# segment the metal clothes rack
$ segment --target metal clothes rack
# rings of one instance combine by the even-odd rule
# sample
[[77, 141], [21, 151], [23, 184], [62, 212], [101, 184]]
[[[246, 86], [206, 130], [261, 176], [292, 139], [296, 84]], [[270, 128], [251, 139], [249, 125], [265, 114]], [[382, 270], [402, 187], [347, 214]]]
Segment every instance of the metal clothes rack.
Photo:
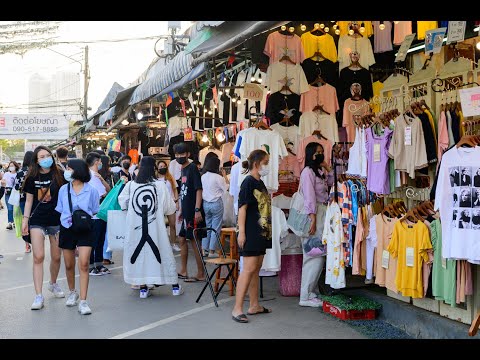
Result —
[[331, 154], [331, 159], [332, 165], [334, 172], [334, 196], [335, 202], [339, 203], [338, 202], [338, 196], [337, 177], [337, 169], [336, 171], [337, 165], [343, 165], [336, 162], [335, 163], [334, 156], [334, 151], [335, 145], [339, 144], [344, 145], [353, 145], [353, 142], [335, 142], [332, 147]]

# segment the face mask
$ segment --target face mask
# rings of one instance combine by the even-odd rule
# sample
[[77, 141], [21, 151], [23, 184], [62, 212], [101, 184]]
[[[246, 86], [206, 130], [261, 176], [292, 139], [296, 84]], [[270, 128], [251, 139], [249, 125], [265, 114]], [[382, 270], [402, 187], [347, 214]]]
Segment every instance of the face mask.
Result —
[[124, 162], [123, 165], [122, 165], [125, 170], [128, 170], [130, 167], [130, 162]]
[[72, 177], [73, 171], [69, 170], [65, 170], [64, 173], [64, 177], [67, 182], [71, 182], [73, 180]]
[[98, 166], [98, 170], [101, 170], [103, 167], [103, 163], [99, 163]]
[[166, 175], [167, 171], [167, 168], [159, 168], [158, 170], [160, 175]]
[[11, 172], [15, 171], [15, 167], [14, 166], [10, 166], [9, 169], [10, 173]]
[[39, 161], [39, 165], [43, 168], [45, 169], [49, 169], [53, 164], [53, 160], [52, 157], [48, 157]]
[[261, 177], [268, 175], [270, 171], [266, 165], [262, 165], [260, 169], [259, 168], [259, 173]]
[[181, 165], [185, 164], [187, 161], [187, 157], [179, 157], [175, 159], [177, 160], [177, 162]]
[[324, 154], [316, 154], [315, 157], [315, 161], [317, 164], [321, 164], [324, 160]]

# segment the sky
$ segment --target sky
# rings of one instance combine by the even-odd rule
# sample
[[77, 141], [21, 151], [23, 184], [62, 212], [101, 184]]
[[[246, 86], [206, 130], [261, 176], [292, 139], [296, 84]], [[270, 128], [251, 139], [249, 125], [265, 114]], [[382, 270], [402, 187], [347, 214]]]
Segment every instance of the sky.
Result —
[[[88, 44], [89, 50], [90, 84], [88, 91], [88, 106], [93, 109], [88, 111], [90, 115], [94, 113], [115, 81], [126, 88], [144, 72], [155, 57], [154, 47], [156, 39], [147, 40], [110, 43], [68, 44], [53, 45], [51, 49], [74, 59], [73, 60], [46, 49], [36, 49], [28, 51], [24, 56], [9, 54], [0, 55], [0, 104], [5, 104], [9, 106], [28, 103], [28, 81], [31, 75], [37, 73], [44, 77], [48, 78], [57, 71], [67, 71], [80, 72], [84, 59], [84, 46]], [[167, 35], [168, 31], [167, 21], [70, 21], [62, 22], [56, 34], [56, 41], [79, 41], [113, 39], [125, 39], [154, 36]], [[16, 109], [10, 109], [5, 112], [23, 114], [26, 110]], [[190, 25], [190, 21], [182, 21], [182, 30]], [[83, 73], [81, 73], [81, 94], [83, 91]]]

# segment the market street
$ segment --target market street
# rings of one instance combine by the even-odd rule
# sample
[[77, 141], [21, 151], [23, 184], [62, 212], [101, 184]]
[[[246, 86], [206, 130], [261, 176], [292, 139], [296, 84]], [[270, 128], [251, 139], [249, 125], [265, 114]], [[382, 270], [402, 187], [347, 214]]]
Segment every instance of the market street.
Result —
[[[227, 288], [219, 298], [219, 308], [215, 308], [208, 290], [197, 305], [195, 301], [204, 283], [182, 283], [186, 293], [179, 297], [172, 297], [170, 286], [156, 288], [148, 299], [140, 299], [138, 290], [132, 290], [123, 280], [121, 253], [117, 252], [113, 257], [115, 264], [108, 267], [113, 271], [111, 275], [90, 277], [88, 299], [93, 315], [81, 316], [75, 307], [65, 307], [65, 298], [57, 299], [46, 289], [49, 278], [49, 249], [46, 245], [44, 285], [45, 307], [39, 311], [29, 310], [34, 297], [32, 274], [32, 253], [24, 254], [24, 242], [16, 238], [14, 232], [5, 230], [7, 209], [0, 211], [1, 224], [0, 253], [5, 256], [0, 262], [0, 338], [138, 338], [198, 338], [211, 339], [268, 338], [272, 339], [289, 338], [365, 338], [347, 325], [321, 313], [318, 309], [298, 306], [298, 297], [282, 297], [277, 289], [278, 277], [264, 279], [264, 305], [272, 309], [273, 314], [250, 316], [250, 324], [238, 324], [232, 321], [231, 314], [234, 297], [229, 297]], [[63, 259], [58, 282], [67, 293]], [[189, 262], [190, 274], [194, 273], [194, 257], [190, 253]], [[176, 254], [177, 263], [181, 259]]]

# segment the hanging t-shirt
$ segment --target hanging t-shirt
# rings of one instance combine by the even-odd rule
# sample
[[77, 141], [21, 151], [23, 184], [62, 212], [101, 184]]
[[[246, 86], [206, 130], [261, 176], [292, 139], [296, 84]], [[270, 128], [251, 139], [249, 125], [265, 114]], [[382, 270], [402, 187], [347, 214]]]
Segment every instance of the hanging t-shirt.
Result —
[[185, 128], [189, 127], [191, 125], [189, 125], [191, 120], [186, 118], [182, 116], [176, 116], [169, 118], [169, 123], [167, 129], [168, 134], [169, 138], [171, 138], [177, 136], [181, 134]]
[[406, 171], [413, 180], [415, 177], [415, 170], [428, 166], [428, 162], [426, 153], [425, 142], [421, 121], [417, 117], [413, 118], [407, 115], [401, 115], [395, 119], [395, 128], [389, 150], [389, 157], [394, 159], [395, 170]]
[[278, 124], [271, 125], [271, 128], [279, 132], [284, 141], [286, 148], [290, 143], [293, 147], [293, 151], [296, 153], [297, 152], [299, 127], [295, 125], [293, 126], [284, 126], [280, 124], [276, 123]]
[[373, 97], [372, 77], [370, 71], [364, 68], [357, 70], [353, 70], [348, 67], [346, 67], [340, 71], [339, 90], [339, 96], [340, 102], [344, 102], [344, 101], [352, 96], [350, 88], [353, 83], [359, 83], [361, 86], [361, 95], [364, 99], [369, 100]]
[[247, 204], [245, 229], [246, 235], [246, 241], [242, 250], [245, 251], [261, 251], [272, 248], [272, 221], [271, 198], [263, 181], [255, 179], [252, 175], [248, 175], [241, 184], [238, 202], [238, 209]]
[[132, 149], [128, 152], [128, 156], [130, 156], [132, 160], [132, 164], [133, 164], [137, 165], [139, 161], [139, 154], [137, 149]]
[[51, 226], [56, 226], [60, 225], [60, 213], [56, 212], [55, 209], [58, 199], [59, 186], [57, 186], [56, 182], [52, 180], [52, 170], [48, 173], [44, 174], [40, 173], [34, 178], [30, 176], [25, 180], [24, 192], [33, 195], [33, 201], [31, 211], [31, 217], [29, 221], [29, 225], [36, 225], [44, 227]]
[[276, 92], [271, 94], [268, 100], [265, 112], [266, 117], [270, 120], [270, 124], [274, 124], [280, 122], [286, 116], [290, 117], [290, 121], [296, 125], [298, 125], [300, 116], [301, 115], [300, 108], [300, 103], [301, 99], [300, 95], [294, 94], [289, 94], [287, 95], [280, 92]]
[[437, 21], [417, 21], [417, 39], [420, 40], [424, 40], [426, 35], [426, 31], [435, 29], [439, 26]]
[[367, 155], [366, 142], [365, 129], [361, 127], [357, 127], [355, 130], [357, 135], [356, 135], [354, 143], [349, 151], [349, 159], [347, 173], [348, 175], [363, 178], [367, 178]]
[[442, 257], [450, 259], [464, 259], [472, 262], [480, 261], [480, 247], [478, 243], [480, 232], [480, 188], [474, 186], [472, 179], [472, 174], [476, 174], [480, 166], [480, 147], [469, 148], [453, 147], [444, 153], [438, 175], [435, 196], [435, 208], [440, 210], [442, 229]]
[[320, 130], [323, 136], [335, 142], [339, 142], [338, 128], [336, 118], [332, 115], [322, 114], [321, 112], [313, 111], [304, 112], [300, 118], [299, 133], [300, 136], [303, 137], [311, 135], [315, 130]]
[[329, 139], [325, 140], [316, 136], [309, 136], [299, 141], [297, 155], [297, 159], [303, 169], [305, 161], [305, 149], [308, 144], [312, 142], [318, 143], [322, 145], [324, 150], [324, 155], [326, 163], [330, 165], [333, 142]]
[[395, 23], [394, 28], [394, 39], [393, 43], [396, 45], [400, 45], [404, 40], [406, 36], [412, 34], [412, 22], [410, 21], [399, 21]]
[[238, 215], [238, 197], [240, 190], [239, 184], [238, 181], [240, 173], [242, 170], [242, 166], [241, 162], [236, 162], [232, 167], [230, 173], [230, 179], [229, 194], [233, 196], [234, 202], [234, 209], [235, 215]]
[[[266, 83], [265, 84], [272, 94], [273, 93], [281, 90], [284, 85], [288, 85], [292, 92], [299, 95], [308, 91], [309, 91], [309, 86], [306, 77], [300, 64], [293, 64], [281, 62], [277, 62], [272, 64], [268, 67]], [[284, 93], [291, 94], [285, 90]]]
[[325, 224], [322, 236], [322, 242], [327, 245], [327, 253], [326, 266], [325, 283], [336, 289], [344, 288], [346, 286], [345, 277], [345, 265], [343, 259], [342, 249], [343, 235], [343, 228], [341, 220], [341, 212], [339, 206], [335, 201], [328, 206], [325, 217]]
[[304, 48], [305, 58], [311, 58], [317, 51], [321, 52], [324, 57], [329, 60], [333, 62], [337, 62], [337, 51], [333, 37], [329, 34], [325, 34], [318, 36], [316, 36], [309, 31], [302, 34], [301, 38], [301, 42]]
[[281, 250], [280, 239], [288, 234], [288, 228], [285, 215], [283, 211], [277, 207], [271, 206], [272, 216], [272, 248], [267, 249], [263, 261], [261, 268], [266, 271], [280, 271], [281, 265]]
[[424, 136], [426, 153], [428, 162], [432, 163], [437, 161], [437, 152], [435, 140], [435, 136], [428, 117], [427, 113], [422, 113], [417, 115], [420, 120], [422, 124], [422, 128]]
[[358, 100], [354, 100], [350, 98], [344, 101], [343, 114], [343, 119], [342, 126], [346, 128], [347, 138], [347, 142], [354, 142], [356, 137], [355, 126], [354, 118], [361, 117], [369, 112], [369, 106], [368, 102], [364, 99]]
[[356, 50], [360, 55], [359, 61], [360, 65], [368, 70], [371, 65], [375, 64], [375, 60], [372, 47], [370, 40], [366, 37], [360, 37], [356, 38], [348, 35], [343, 35], [345, 36], [340, 36], [338, 43], [338, 53], [339, 69], [340, 71], [351, 64], [350, 53]]
[[409, 296], [413, 298], [423, 298], [424, 296], [422, 273], [422, 263], [429, 261], [427, 250], [432, 248], [428, 228], [423, 222], [419, 221], [413, 225], [409, 225], [405, 222], [397, 221], [393, 229], [392, 239], [388, 247], [388, 251], [393, 257], [398, 259], [397, 266], [397, 272], [395, 281], [397, 289], [401, 292], [403, 296]]
[[231, 157], [234, 143], [232, 142], [228, 142], [224, 144], [223, 144], [221, 148], [221, 155], [220, 160], [221, 158], [221, 164], [224, 164], [231, 161]]
[[208, 146], [204, 148], [199, 152], [199, 160], [203, 168], [205, 161], [205, 159], [208, 153], [212, 152], [216, 154], [219, 158], [219, 160], [222, 156], [222, 152], [219, 150], [210, 146]]
[[371, 127], [365, 129], [366, 135], [367, 165], [367, 188], [368, 190], [378, 194], [390, 194], [390, 189], [388, 165], [388, 151], [393, 131], [387, 128], [384, 131], [383, 135], [376, 135]]
[[331, 115], [335, 116], [335, 113], [339, 110], [339, 106], [337, 97], [337, 93], [336, 89], [332, 86], [328, 84], [323, 85], [318, 87], [312, 86], [309, 87], [309, 91], [301, 95], [300, 110], [302, 112], [312, 111], [316, 105], [320, 105]]
[[[378, 81], [377, 81], [372, 84], [373, 96], [379, 98], [382, 90], [384, 88], [384, 84], [382, 82]], [[373, 112], [376, 113], [380, 113], [381, 111], [381, 107], [380, 103], [374, 103], [373, 108]]]
[[267, 40], [265, 44], [264, 52], [269, 58], [270, 64], [278, 62], [284, 55], [289, 56], [291, 60], [298, 64], [302, 62], [305, 58], [304, 50], [302, 44], [301, 40], [299, 36], [295, 34], [288, 35], [284, 35], [277, 31], [272, 33], [268, 35]]
[[327, 83], [335, 87], [337, 86], [339, 73], [338, 70], [338, 63], [335, 63], [327, 59], [319, 60], [308, 58], [303, 61], [301, 65], [306, 77], [309, 84], [316, 80], [317, 76], [320, 75], [323, 80]]
[[397, 258], [390, 256], [386, 253], [392, 237], [394, 226], [398, 219], [396, 218], [390, 218], [379, 214], [375, 216], [377, 240], [376, 255], [376, 262], [375, 283], [396, 293], [397, 289], [395, 283], [397, 264]]
[[[289, 154], [288, 156], [284, 157], [280, 163], [279, 168], [279, 181], [280, 183], [285, 182], [291, 182], [291, 177], [287, 175], [293, 174], [296, 178], [299, 178], [300, 176], [301, 171], [301, 167], [295, 155]], [[288, 174], [283, 175], [283, 172], [288, 172]]]
[[372, 25], [374, 28], [374, 53], [381, 53], [393, 50], [392, 41], [392, 21], [383, 21], [384, 29], [380, 29], [380, 21], [372, 21]]

